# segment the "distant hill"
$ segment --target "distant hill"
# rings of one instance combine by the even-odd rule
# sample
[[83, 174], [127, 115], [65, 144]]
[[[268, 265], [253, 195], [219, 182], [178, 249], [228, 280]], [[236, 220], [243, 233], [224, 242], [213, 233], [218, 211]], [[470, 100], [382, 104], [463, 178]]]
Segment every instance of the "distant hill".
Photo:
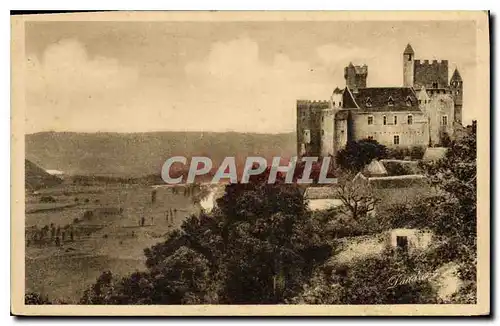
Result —
[[86, 133], [64, 132], [41, 132], [25, 136], [26, 144], [26, 158], [47, 169], [59, 170], [70, 175], [96, 175], [126, 177], [140, 177], [150, 175], [158, 175], [165, 160], [170, 157], [180, 155], [189, 157], [196, 156], [210, 156], [216, 168], [225, 156], [235, 156], [237, 163], [241, 164], [249, 156], [260, 156], [268, 158], [275, 156], [287, 158], [296, 154], [296, 138], [295, 133], [278, 134], [262, 134], [227, 132], [222, 133], [208, 132], [161, 132], [139, 133]]
[[43, 169], [32, 162], [28, 160], [25, 160], [25, 190], [34, 190], [51, 187], [59, 184], [63, 181], [55, 176], [49, 174]]

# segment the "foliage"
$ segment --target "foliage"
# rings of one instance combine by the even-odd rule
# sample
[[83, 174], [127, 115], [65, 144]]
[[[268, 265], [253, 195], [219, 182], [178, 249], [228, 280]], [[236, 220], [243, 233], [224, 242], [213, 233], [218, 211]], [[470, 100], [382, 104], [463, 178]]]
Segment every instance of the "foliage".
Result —
[[338, 151], [336, 158], [336, 162], [342, 169], [356, 172], [360, 171], [364, 166], [368, 164], [374, 159], [378, 159], [387, 158], [388, 150], [385, 145], [379, 144], [376, 140], [368, 139], [364, 139], [357, 141], [348, 141], [345, 148]]
[[303, 291], [298, 295], [290, 299], [287, 303], [296, 304], [343, 304], [342, 300], [344, 297], [344, 288], [339, 283], [335, 283], [330, 276], [330, 274], [325, 272], [323, 267], [317, 270], [316, 270], [308, 283], [303, 286]]
[[477, 241], [477, 220], [476, 216], [477, 210], [476, 203], [477, 199], [476, 166], [476, 129], [472, 126], [462, 138], [452, 140], [449, 145], [449, 149], [443, 159], [433, 162], [421, 163], [421, 166], [426, 172], [431, 184], [440, 191], [438, 196], [421, 201], [412, 205], [402, 205], [392, 208], [387, 223], [393, 227], [413, 227], [417, 228], [428, 227], [438, 235], [446, 237], [447, 243], [436, 251], [436, 259], [442, 263], [452, 261], [459, 263], [459, 277], [464, 283], [464, 287], [453, 297], [456, 303], [469, 303], [475, 300]]
[[147, 271], [130, 275], [121, 279], [110, 274], [103, 274], [91, 288], [86, 291], [82, 302], [98, 304], [104, 303], [125, 304], [172, 304], [221, 303], [236, 304], [259, 303], [281, 303], [297, 295], [309, 279], [314, 268], [322, 263], [331, 255], [332, 247], [327, 243], [323, 227], [319, 221], [312, 219], [304, 203], [301, 191], [296, 185], [285, 184], [281, 175], [275, 184], [267, 184], [268, 175], [254, 176], [248, 184], [231, 184], [226, 187], [226, 194], [218, 201], [218, 208], [208, 215], [192, 216], [183, 222], [181, 229], [171, 233], [166, 241], [145, 250]]
[[33, 292], [29, 292], [25, 294], [25, 304], [28, 305], [49, 305], [53, 303], [47, 298], [49, 297], [44, 296], [39, 293]]
[[[425, 279], [417, 281], [404, 282], [405, 278], [421, 274], [420, 266], [404, 255], [396, 253], [391, 250], [387, 250], [380, 256], [367, 258], [350, 266], [337, 266], [334, 272], [334, 279], [337, 279], [344, 289], [342, 303], [347, 304], [421, 304], [437, 303], [436, 294], [429, 281]], [[400, 281], [395, 282], [396, 278]]]
[[422, 159], [425, 152], [425, 147], [419, 146], [413, 146], [409, 148], [404, 147], [402, 148], [391, 148], [387, 149], [387, 158], [393, 159], [397, 159], [402, 160], [406, 158], [410, 158], [413, 160], [418, 160]]

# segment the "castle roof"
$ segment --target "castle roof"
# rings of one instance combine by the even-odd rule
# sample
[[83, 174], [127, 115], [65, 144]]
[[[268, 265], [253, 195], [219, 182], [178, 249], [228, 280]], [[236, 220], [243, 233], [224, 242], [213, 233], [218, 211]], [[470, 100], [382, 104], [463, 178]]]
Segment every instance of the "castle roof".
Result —
[[414, 51], [410, 44], [408, 43], [405, 49], [403, 54], [412, 54], [413, 56], [414, 52]]
[[385, 159], [377, 160], [375, 159], [365, 166], [361, 173], [367, 177], [381, 177], [404, 176], [411, 175], [413, 176], [421, 174], [422, 172], [418, 166], [418, 162], [416, 161], [401, 160], [391, 159]]
[[358, 108], [368, 112], [401, 111], [420, 111], [417, 97], [413, 89], [408, 87], [371, 87], [369, 88], [360, 88], [353, 92], [345, 92], [350, 96], [352, 95], [354, 101], [357, 105]]
[[343, 90], [342, 90], [337, 87], [336, 87], [333, 92], [333, 94], [339, 94], [343, 93]]
[[462, 81], [462, 79], [460, 73], [459, 74], [458, 69], [455, 69], [451, 78], [452, 81], [456, 80], [457, 81]]

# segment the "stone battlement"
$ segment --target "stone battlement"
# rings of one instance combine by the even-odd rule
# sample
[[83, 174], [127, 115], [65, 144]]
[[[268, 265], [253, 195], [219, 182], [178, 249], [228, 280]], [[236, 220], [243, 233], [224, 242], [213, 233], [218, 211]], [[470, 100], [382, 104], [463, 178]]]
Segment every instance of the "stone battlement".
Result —
[[326, 109], [330, 107], [330, 101], [328, 100], [297, 100], [297, 108], [302, 109]]
[[423, 60], [417, 59], [419, 60], [414, 60], [414, 64], [417, 65], [448, 65], [448, 60]]

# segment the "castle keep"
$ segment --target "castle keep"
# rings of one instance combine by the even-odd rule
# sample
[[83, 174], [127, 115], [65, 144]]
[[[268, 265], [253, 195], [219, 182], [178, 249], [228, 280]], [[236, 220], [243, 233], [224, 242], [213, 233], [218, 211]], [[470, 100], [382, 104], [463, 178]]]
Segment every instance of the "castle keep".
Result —
[[448, 60], [415, 60], [415, 53], [409, 43], [403, 52], [403, 87], [367, 87], [368, 68], [366, 65], [356, 66], [351, 63], [343, 70], [346, 84], [343, 89], [335, 88], [329, 100], [321, 101], [297, 100], [297, 150], [299, 156], [333, 156], [351, 140], [372, 139], [391, 148], [421, 146], [439, 146], [446, 137], [453, 137], [454, 126], [462, 123], [462, 110], [463, 82], [457, 68], [448, 80]]

